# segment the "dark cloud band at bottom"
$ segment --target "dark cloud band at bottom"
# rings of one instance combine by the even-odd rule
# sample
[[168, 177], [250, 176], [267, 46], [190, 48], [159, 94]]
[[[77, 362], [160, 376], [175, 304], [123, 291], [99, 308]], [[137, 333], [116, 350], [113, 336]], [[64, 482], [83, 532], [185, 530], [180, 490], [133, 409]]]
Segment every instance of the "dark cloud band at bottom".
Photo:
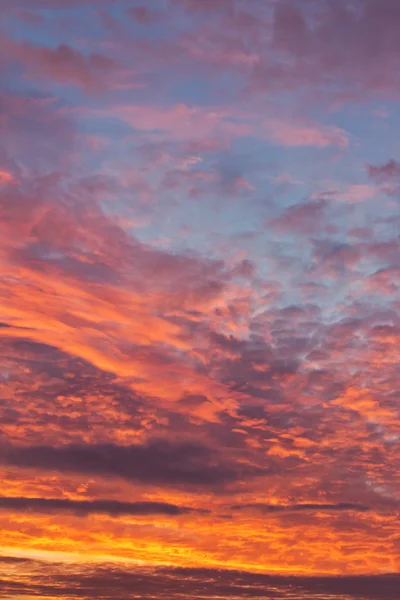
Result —
[[[322, 600], [398, 600], [400, 587], [400, 574], [390, 574], [378, 576], [353, 576], [305, 577], [273, 576], [236, 571], [204, 569], [168, 568], [132, 570], [109, 564], [88, 567], [51, 563], [5, 556], [0, 558], [0, 598], [9, 599], [18, 596], [39, 596], [45, 598], [83, 598], [101, 600], [112, 600], [146, 598], [157, 600], [183, 599], [188, 600], [201, 598], [210, 599], [217, 597], [226, 600], [233, 598], [239, 599]], [[19, 580], [11, 580], [1, 576], [15, 561], [19, 565]]]

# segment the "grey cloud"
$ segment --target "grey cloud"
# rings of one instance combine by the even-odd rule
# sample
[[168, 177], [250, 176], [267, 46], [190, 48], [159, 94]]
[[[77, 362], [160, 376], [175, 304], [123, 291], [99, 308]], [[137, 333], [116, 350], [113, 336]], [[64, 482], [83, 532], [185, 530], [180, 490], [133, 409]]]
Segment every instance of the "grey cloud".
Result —
[[65, 512], [69, 511], [80, 515], [97, 514], [107, 514], [111, 516], [117, 516], [130, 515], [134, 516], [157, 515], [178, 516], [192, 511], [197, 512], [208, 512], [161, 502], [123, 502], [111, 499], [85, 500], [73, 500], [62, 498], [18, 497], [0, 497], [0, 509], [21, 512], [30, 511], [43, 513], [58, 512]]
[[307, 503], [301, 504], [277, 505], [270, 504], [254, 503], [234, 505], [230, 508], [234, 510], [240, 510], [253, 509], [261, 511], [263, 513], [301, 512], [303, 511], [316, 512], [333, 512], [346, 511], [367, 512], [371, 510], [369, 507], [357, 504], [342, 502], [344, 503], [328, 504]]
[[184, 442], [173, 444], [165, 440], [157, 440], [144, 445], [119, 446], [111, 444], [48, 446], [9, 446], [2, 449], [2, 463], [24, 468], [51, 470], [66, 472], [84, 473], [93, 475], [121, 477], [133, 481], [139, 481], [152, 484], [208, 486], [221, 486], [235, 482], [245, 476], [249, 477], [263, 473], [261, 469], [246, 467], [246, 470], [232, 462], [225, 462], [209, 448], [198, 444]]

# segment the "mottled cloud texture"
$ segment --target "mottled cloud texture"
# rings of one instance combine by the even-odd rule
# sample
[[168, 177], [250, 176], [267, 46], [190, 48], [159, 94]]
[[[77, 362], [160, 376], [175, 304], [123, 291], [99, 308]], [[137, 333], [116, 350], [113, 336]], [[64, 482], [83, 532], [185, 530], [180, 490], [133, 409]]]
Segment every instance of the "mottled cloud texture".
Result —
[[0, 0], [0, 473], [0, 599], [76, 599], [266, 598], [288, 600], [398, 600], [400, 585], [400, 370], [400, 161], [399, 124], [400, 1], [387, 0]]

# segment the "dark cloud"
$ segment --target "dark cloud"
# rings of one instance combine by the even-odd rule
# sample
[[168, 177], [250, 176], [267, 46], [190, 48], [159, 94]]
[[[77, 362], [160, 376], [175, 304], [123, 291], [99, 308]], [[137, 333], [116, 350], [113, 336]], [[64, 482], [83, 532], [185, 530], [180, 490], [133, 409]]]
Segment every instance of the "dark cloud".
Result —
[[370, 177], [380, 183], [385, 182], [396, 180], [400, 180], [400, 163], [392, 159], [386, 163], [381, 165], [367, 165], [367, 170]]
[[10, 565], [16, 564], [16, 565], [24, 563], [30, 563], [34, 562], [33, 560], [28, 558], [15, 556], [1, 556], [0, 554], [0, 564], [12, 564]]
[[361, 505], [349, 503], [326, 504], [306, 503], [302, 504], [276, 505], [257, 503], [249, 503], [251, 504], [235, 505], [231, 507], [234, 510], [239, 510], [254, 509], [264, 513], [296, 512], [308, 511], [309, 512], [331, 512], [344, 511], [367, 512], [371, 510], [369, 507]]
[[398, 196], [400, 189], [400, 162], [391, 159], [386, 163], [379, 165], [367, 165], [367, 171], [370, 178], [376, 183], [381, 186], [381, 189], [390, 196]]
[[[107, 556], [177, 564], [246, 564], [257, 570], [318, 573], [374, 573], [399, 568], [398, 479], [399, 466], [398, 349], [400, 338], [398, 204], [385, 196], [397, 194], [400, 166], [394, 158], [360, 171], [360, 164], [372, 159], [396, 117], [389, 102], [380, 109], [369, 102], [374, 96], [399, 97], [399, 0], [153, 0], [0, 0], [5, 13], [0, 62], [5, 88], [0, 95], [0, 244], [1, 266], [0, 305], [0, 462], [4, 483], [0, 500], [2, 544], [21, 554], [24, 548], [103, 556], [105, 542]], [[393, 597], [393, 578], [278, 579], [228, 572], [187, 571], [127, 572], [110, 567], [74, 570], [37, 567], [36, 577], [22, 576], [29, 563], [21, 562], [4, 585], [6, 598], [22, 595], [73, 598], [269, 598], [346, 598]], [[107, 519], [72, 519], [69, 514], [148, 515], [178, 516], [196, 508], [183, 522], [129, 524]], [[209, 503], [215, 533], [196, 518]], [[342, 103], [362, 97], [356, 120]], [[288, 147], [275, 153], [270, 141]], [[40, 92], [25, 90], [40, 80]], [[150, 497], [162, 502], [135, 502]]]
[[[69, 511], [80, 515], [97, 514], [107, 514], [111, 516], [134, 515], [140, 516], [151, 515], [155, 515], [178, 516], [190, 512], [193, 510], [187, 507], [180, 507], [172, 504], [159, 502], [122, 502], [114, 500], [100, 499], [90, 501], [88, 500], [76, 500], [52, 498], [6, 497], [0, 497], [0, 509], [21, 512], [30, 511], [43, 513], [60, 512], [65, 512]], [[193, 512], [199, 512], [195, 508]]]
[[[126, 570], [110, 565], [98, 566], [94, 568], [79, 569], [69, 566], [28, 561], [21, 572], [26, 576], [20, 580], [0, 580], [1, 589], [0, 597], [9, 598], [17, 594], [61, 598], [83, 598], [100, 600], [141, 599], [170, 600], [174, 598], [219, 598], [268, 599], [321, 600], [341, 600], [347, 598], [366, 600], [397, 600], [400, 581], [400, 576], [394, 575], [347, 577], [294, 577], [261, 575], [238, 571], [182, 568], [166, 568], [147, 570]], [[28, 579], [30, 567], [35, 576]]]
[[264, 470], [255, 468], [244, 468], [231, 462], [224, 462], [210, 449], [203, 445], [186, 442], [174, 444], [163, 439], [143, 445], [120, 446], [109, 444], [50, 446], [9, 446], [3, 449], [1, 461], [6, 464], [24, 468], [39, 469], [120, 477], [129, 480], [156, 484], [177, 485], [188, 484], [196, 486], [221, 486], [239, 481], [240, 477], [261, 474]]

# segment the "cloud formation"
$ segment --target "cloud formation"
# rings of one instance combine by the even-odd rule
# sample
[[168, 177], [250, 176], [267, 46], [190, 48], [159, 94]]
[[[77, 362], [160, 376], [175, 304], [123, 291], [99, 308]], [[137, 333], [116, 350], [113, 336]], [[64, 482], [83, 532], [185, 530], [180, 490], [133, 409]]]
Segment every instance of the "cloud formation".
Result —
[[400, 339], [400, 154], [395, 134], [398, 127], [399, 2], [363, 0], [155, 0], [150, 3], [127, 0], [20, 0], [1, 2], [0, 67], [0, 469], [1, 594], [7, 598], [40, 596], [44, 598], [196, 597], [330, 598], [334, 600], [397, 600], [399, 562], [400, 434], [398, 347]]

